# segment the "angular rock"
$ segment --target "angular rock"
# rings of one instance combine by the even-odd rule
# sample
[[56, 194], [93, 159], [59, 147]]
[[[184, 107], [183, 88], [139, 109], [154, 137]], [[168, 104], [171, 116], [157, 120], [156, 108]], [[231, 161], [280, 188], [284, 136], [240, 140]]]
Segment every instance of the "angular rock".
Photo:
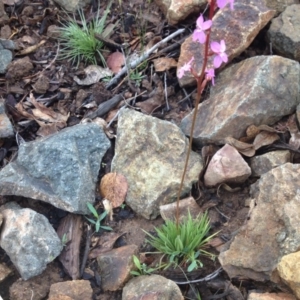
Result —
[[[218, 11], [214, 17], [211, 32], [211, 41], [220, 41], [220, 39], [225, 40], [227, 53], [229, 62], [243, 52], [249, 46], [260, 31], [273, 17], [275, 15], [275, 11], [266, 7], [263, 1], [259, 0], [242, 0], [234, 3], [234, 10], [231, 10], [229, 5]], [[181, 46], [180, 56], [178, 61], [177, 70], [177, 75], [179, 69], [193, 57], [194, 57], [193, 67], [196, 73], [201, 73], [204, 53], [204, 45], [194, 41], [190, 35]], [[180, 79], [178, 79], [181, 86], [183, 87], [188, 85], [195, 84], [195, 80], [193, 76], [190, 72], [186, 72], [184, 76]], [[213, 67], [213, 60], [214, 56], [211, 56], [208, 61], [207, 69]], [[238, 87], [242, 86], [239, 83]]]
[[288, 285], [297, 297], [299, 300], [300, 296], [300, 253], [299, 251], [297, 252], [288, 254], [288, 255], [283, 256], [277, 266], [277, 268], [279, 275], [284, 282]]
[[0, 99], [0, 138], [5, 138], [14, 136], [14, 132], [13, 127], [10, 121], [5, 112], [5, 110], [4, 101]]
[[[262, 124], [270, 125], [281, 119], [284, 116], [293, 113], [300, 100], [299, 93], [300, 71], [299, 63], [295, 61], [277, 56], [260, 56], [250, 58], [230, 67], [222, 72], [217, 80], [216, 85], [211, 88], [210, 98], [199, 105], [199, 110], [197, 116], [193, 138], [195, 143], [199, 145], [203, 145], [208, 143], [225, 144], [228, 136], [238, 139], [245, 135], [246, 130], [250, 125], [254, 125], [258, 126]], [[193, 111], [182, 120], [181, 127], [186, 135], [190, 135], [190, 130]]]
[[19, 205], [13, 202], [3, 205], [0, 209], [4, 219], [4, 225], [2, 228], [0, 238], [0, 245], [6, 252], [24, 280], [26, 280], [37, 275], [41, 274], [48, 264], [56, 258], [60, 253], [62, 249], [61, 241], [46, 217], [30, 209], [22, 209]]
[[[199, 206], [193, 197], [189, 197], [185, 199], [181, 199], [179, 202], [179, 219], [180, 221], [186, 218], [190, 212], [193, 219], [197, 218], [199, 215], [203, 213], [203, 211]], [[160, 211], [161, 217], [165, 220], [175, 220], [176, 218], [177, 202], [172, 203], [160, 206]]]
[[278, 17], [273, 19], [270, 27], [267, 33], [268, 38], [271, 43], [273, 48], [275, 52], [285, 57], [300, 61], [300, 38], [299, 34], [300, 30], [300, 21], [299, 23], [300, 15], [300, 4], [293, 4], [285, 9]]
[[[9, 40], [1, 39], [0, 40], [0, 74], [5, 74], [8, 66], [12, 60], [13, 56], [12, 52], [9, 50], [13, 50], [11, 48], [12, 43], [14, 45], [13, 41], [7, 42]], [[0, 20], [1, 18], [1, 10], [0, 12]], [[1, 3], [0, 5], [0, 11], [1, 9]]]
[[59, 282], [63, 280], [60, 275], [61, 269], [53, 264], [49, 264], [44, 272], [40, 275], [32, 278], [26, 281], [22, 280], [21, 278], [15, 281], [9, 288], [9, 300], [23, 300], [27, 299], [40, 300], [44, 300], [49, 292], [51, 284]]
[[16, 195], [44, 201], [49, 203], [56, 207], [68, 211], [81, 214], [88, 213], [86, 202], [94, 203], [95, 191], [98, 173], [103, 156], [111, 144], [100, 126], [92, 123], [86, 123], [67, 128], [53, 135], [31, 142], [20, 144], [18, 158], [13, 162], [4, 167], [0, 172], [0, 195]]
[[97, 260], [102, 280], [102, 289], [105, 291], [115, 291], [123, 287], [128, 280], [131, 276], [130, 271], [132, 271], [134, 266], [133, 261], [133, 255], [137, 255], [138, 251], [138, 247], [135, 245], [129, 245], [118, 248], [112, 250], [101, 254], [97, 258]]
[[[115, 156], [112, 162], [112, 172], [120, 173], [126, 177], [129, 187], [127, 195], [126, 202], [136, 213], [148, 219], [155, 219], [159, 214], [159, 206], [165, 204], [173, 202], [176, 200], [188, 147], [188, 140], [177, 126], [171, 123], [127, 109], [121, 111], [118, 122], [118, 130], [115, 151]], [[190, 158], [185, 178], [182, 192], [182, 196], [186, 195], [190, 190], [193, 183], [198, 181], [198, 177], [203, 166], [201, 157], [192, 151]]]
[[250, 160], [250, 165], [252, 172], [252, 176], [260, 176], [265, 173], [266, 173], [272, 169], [288, 162], [290, 162], [291, 155], [289, 151], [287, 150], [283, 150], [279, 151], [275, 151], [269, 152], [259, 156], [252, 157]]
[[196, 13], [200, 12], [200, 9], [204, 7], [207, 3], [207, 1], [203, 0], [195, 0], [197, 1], [191, 0], [184, 1], [182, 0], [155, 0], [155, 2], [160, 8], [166, 17], [168, 22], [170, 25], [174, 25], [183, 20], [192, 13]]
[[299, 4], [299, 0], [265, 0], [266, 5], [267, 7], [276, 11], [276, 15], [277, 15], [282, 12], [289, 6], [293, 4]]
[[247, 300], [296, 300], [296, 296], [295, 298], [292, 294], [282, 293], [262, 293], [250, 292], [248, 296]]
[[55, 297], [60, 300], [59, 296], [65, 296], [69, 297], [73, 300], [92, 300], [92, 297], [93, 291], [91, 287], [90, 282], [87, 280], [74, 280], [72, 281], [66, 281], [52, 284], [50, 288], [49, 299], [55, 299]]
[[273, 169], [261, 176], [260, 180], [251, 186], [250, 193], [256, 204], [251, 213], [250, 218], [233, 239], [228, 250], [223, 251], [219, 256], [219, 261], [224, 269], [231, 278], [238, 276], [249, 278], [260, 281], [271, 280], [277, 281], [276, 272], [277, 264], [283, 256], [289, 254], [298, 250], [300, 246], [300, 229], [299, 225], [300, 215], [300, 208], [299, 204], [300, 194], [300, 165], [288, 163]]
[[152, 275], [148, 276], [142, 275], [144, 276], [139, 276], [130, 280], [123, 289], [122, 296], [122, 300], [148, 299], [158, 300], [183, 300], [184, 298], [178, 286], [171, 280], [159, 275]]
[[4, 281], [7, 278], [12, 275], [13, 275], [13, 270], [5, 265], [4, 263], [0, 263], [0, 283]]
[[210, 161], [204, 176], [204, 182], [206, 186], [215, 186], [222, 183], [241, 183], [245, 181], [251, 174], [251, 169], [236, 149], [227, 144], [216, 152]]

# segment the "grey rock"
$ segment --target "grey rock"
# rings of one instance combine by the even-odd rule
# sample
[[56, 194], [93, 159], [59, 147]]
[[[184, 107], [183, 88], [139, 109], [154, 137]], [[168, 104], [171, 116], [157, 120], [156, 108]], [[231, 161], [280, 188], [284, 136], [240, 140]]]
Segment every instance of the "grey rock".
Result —
[[100, 126], [92, 123], [86, 123], [67, 128], [55, 134], [36, 141], [21, 144], [19, 148], [18, 158], [13, 162], [4, 167], [0, 172], [0, 195], [16, 195], [44, 201], [66, 211], [83, 214], [88, 212], [86, 202], [94, 203], [95, 191], [98, 173], [103, 156], [111, 144]]
[[290, 162], [290, 158], [291, 156], [289, 151], [287, 150], [284, 150], [280, 151], [275, 151], [269, 152], [259, 156], [256, 156], [250, 159], [250, 166], [252, 171], [252, 175], [255, 176], [260, 176], [265, 173], [266, 173], [272, 169], [288, 162]]
[[0, 49], [14, 50], [16, 49], [16, 45], [15, 45], [14, 41], [6, 39], [1, 39], [0, 37]]
[[13, 127], [10, 121], [5, 112], [4, 101], [0, 99], [0, 138], [5, 138], [10, 137], [14, 135], [14, 132]]
[[159, 275], [154, 275], [148, 276], [142, 275], [144, 276], [139, 276], [130, 280], [128, 284], [123, 288], [122, 296], [122, 300], [127, 300], [144, 299], [149, 298], [149, 299], [172, 300], [183, 300], [184, 298], [179, 288], [175, 282], [164, 277]]
[[[160, 120], [128, 109], [123, 109], [119, 117], [118, 124], [118, 130], [114, 157], [112, 163], [112, 171], [123, 174], [127, 179], [129, 188], [127, 194], [126, 203], [138, 214], [148, 219], [155, 219], [159, 214], [159, 206], [168, 203], [174, 202], [176, 199], [184, 166], [188, 145], [188, 140], [177, 126], [169, 122]], [[186, 195], [190, 190], [193, 183], [198, 181], [198, 177], [203, 166], [201, 158], [197, 153], [192, 152], [190, 158], [182, 192], [182, 196]]]
[[272, 44], [273, 49], [279, 54], [285, 57], [300, 61], [300, 34], [299, 36], [300, 28], [300, 4], [293, 4], [295, 5], [288, 6], [278, 17], [273, 19], [270, 27], [268, 31], [267, 35], [269, 39]]
[[12, 60], [13, 56], [11, 51], [6, 49], [0, 49], [0, 74], [5, 74], [6, 71], [9, 64]]
[[[258, 126], [262, 124], [271, 125], [286, 115], [293, 113], [300, 101], [299, 87], [300, 81], [300, 67], [298, 62], [277, 56], [259, 56], [250, 58], [230, 67], [222, 72], [218, 78], [215, 85], [211, 89], [210, 98], [199, 105], [199, 109], [198, 113], [193, 137], [196, 144], [203, 145], [210, 143], [222, 144], [226, 144], [226, 139], [229, 135], [237, 139], [245, 135], [246, 130], [249, 125], [254, 125]], [[191, 123], [193, 111], [182, 120], [181, 127], [186, 136], [190, 134]]]
[[260, 281], [270, 280], [277, 281], [276, 268], [278, 263], [283, 256], [294, 252], [298, 250], [300, 246], [300, 229], [299, 225], [300, 215], [300, 208], [299, 204], [300, 194], [300, 165], [296, 164], [287, 163], [265, 173], [256, 183], [251, 186], [250, 193], [256, 204], [251, 213], [247, 222], [240, 230], [231, 243], [229, 249], [220, 253], [219, 260], [224, 269], [231, 278], [238, 276], [249, 278]]
[[1, 207], [0, 211], [3, 215], [5, 223], [1, 230], [0, 241], [0, 245], [8, 255], [24, 280], [26, 280], [37, 275], [41, 274], [48, 264], [56, 258], [60, 253], [62, 249], [62, 243], [58, 236], [46, 217], [30, 209], [24, 209], [14, 202], [11, 202]]
[[299, 4], [299, 0], [265, 0], [266, 5], [268, 8], [276, 10], [276, 15], [277, 15], [282, 12], [289, 6], [293, 4]]

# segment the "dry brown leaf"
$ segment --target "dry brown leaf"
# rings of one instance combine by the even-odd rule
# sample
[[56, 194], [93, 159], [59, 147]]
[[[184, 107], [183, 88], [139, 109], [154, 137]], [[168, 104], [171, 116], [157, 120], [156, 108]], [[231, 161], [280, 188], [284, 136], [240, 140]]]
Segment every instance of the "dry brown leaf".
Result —
[[125, 200], [128, 188], [128, 184], [126, 179], [122, 174], [112, 173], [107, 173], [102, 179], [100, 185], [100, 191], [102, 196], [107, 199], [112, 203], [113, 208], [119, 207]]
[[100, 79], [113, 75], [112, 71], [110, 69], [101, 67], [96, 65], [91, 65], [84, 69], [84, 70], [86, 74], [86, 77], [83, 79], [82, 80], [76, 76], [73, 78], [75, 82], [79, 85], [91, 85], [98, 82]]
[[253, 143], [255, 150], [256, 150], [262, 147], [263, 146], [265, 146], [273, 144], [275, 141], [279, 139], [279, 137], [277, 133], [273, 132], [261, 131], [255, 138]]
[[113, 249], [114, 244], [118, 238], [125, 234], [125, 233], [120, 234], [118, 233], [112, 233], [104, 232], [100, 237], [97, 242], [97, 245], [90, 251], [89, 255], [89, 259], [91, 259], [95, 258], [101, 254], [109, 251], [112, 249]]
[[163, 72], [172, 68], [177, 67], [177, 63], [175, 59], [173, 58], [166, 57], [162, 57], [153, 60], [154, 66], [156, 72]]
[[226, 143], [232, 146], [237, 149], [240, 153], [248, 157], [251, 157], [255, 155], [255, 150], [254, 145], [246, 143], [239, 141], [232, 137], [227, 137], [225, 140]]
[[298, 129], [296, 118], [296, 115], [294, 114], [291, 116], [290, 116], [287, 122], [287, 127], [291, 135], [291, 139], [290, 137], [289, 143], [292, 147], [294, 149], [299, 149], [300, 145], [300, 133]]
[[107, 65], [111, 71], [115, 74], [117, 74], [122, 68], [122, 67], [125, 63], [125, 59], [124, 55], [120, 52], [115, 52], [111, 54], [110, 54], [107, 59]]

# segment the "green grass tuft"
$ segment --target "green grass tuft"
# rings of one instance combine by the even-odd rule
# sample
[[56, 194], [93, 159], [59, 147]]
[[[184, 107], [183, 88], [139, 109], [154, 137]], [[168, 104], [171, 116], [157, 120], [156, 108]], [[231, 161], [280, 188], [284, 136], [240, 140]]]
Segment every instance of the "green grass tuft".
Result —
[[218, 233], [208, 236], [207, 235], [210, 229], [209, 220], [207, 213], [204, 213], [200, 218], [193, 219], [189, 212], [189, 216], [181, 222], [177, 228], [175, 221], [168, 220], [159, 228], [154, 228], [158, 236], [154, 236], [147, 232], [145, 233], [149, 236], [148, 242], [161, 253], [167, 256], [170, 264], [174, 263], [183, 266], [188, 265], [188, 272], [203, 266], [201, 261], [198, 259], [200, 255], [205, 255], [214, 258], [214, 255], [208, 252], [203, 249], [212, 237]]
[[70, 19], [66, 24], [62, 24], [60, 31], [60, 38], [61, 50], [59, 55], [60, 59], [66, 59], [70, 61], [77, 67], [82, 60], [87, 64], [92, 64], [97, 65], [99, 59], [105, 67], [106, 63], [101, 51], [104, 45], [101, 41], [97, 40], [94, 35], [95, 33], [99, 34], [103, 34], [105, 27], [105, 22], [108, 14], [111, 2], [100, 19], [99, 12], [98, 12], [94, 19], [89, 24], [85, 18], [84, 13], [81, 8], [78, 12], [82, 26], [79, 25], [74, 19]]

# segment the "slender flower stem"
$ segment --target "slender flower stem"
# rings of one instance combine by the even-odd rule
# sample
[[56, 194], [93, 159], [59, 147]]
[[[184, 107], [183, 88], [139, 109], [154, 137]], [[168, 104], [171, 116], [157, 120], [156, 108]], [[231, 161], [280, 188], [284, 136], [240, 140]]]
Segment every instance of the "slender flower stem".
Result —
[[[207, 65], [209, 53], [208, 54], [209, 49], [209, 45], [211, 29], [210, 27], [207, 31], [206, 39], [205, 43], [204, 56], [202, 68], [200, 76], [192, 74], [195, 76], [197, 83], [197, 93], [191, 127], [190, 131], [190, 135], [188, 149], [183, 172], [181, 179], [180, 185], [177, 196], [176, 213], [176, 222], [177, 230], [179, 227], [179, 203], [182, 190], [183, 186], [184, 179], [186, 174], [192, 146], [193, 136], [198, 110], [198, 108], [201, 98], [202, 93], [205, 87], [206, 81], [204, 85], [202, 84], [204, 79], [205, 74], [205, 70]], [[209, 20], [212, 20], [214, 14], [215, 0], [211, 0], [210, 5], [209, 16]]]

